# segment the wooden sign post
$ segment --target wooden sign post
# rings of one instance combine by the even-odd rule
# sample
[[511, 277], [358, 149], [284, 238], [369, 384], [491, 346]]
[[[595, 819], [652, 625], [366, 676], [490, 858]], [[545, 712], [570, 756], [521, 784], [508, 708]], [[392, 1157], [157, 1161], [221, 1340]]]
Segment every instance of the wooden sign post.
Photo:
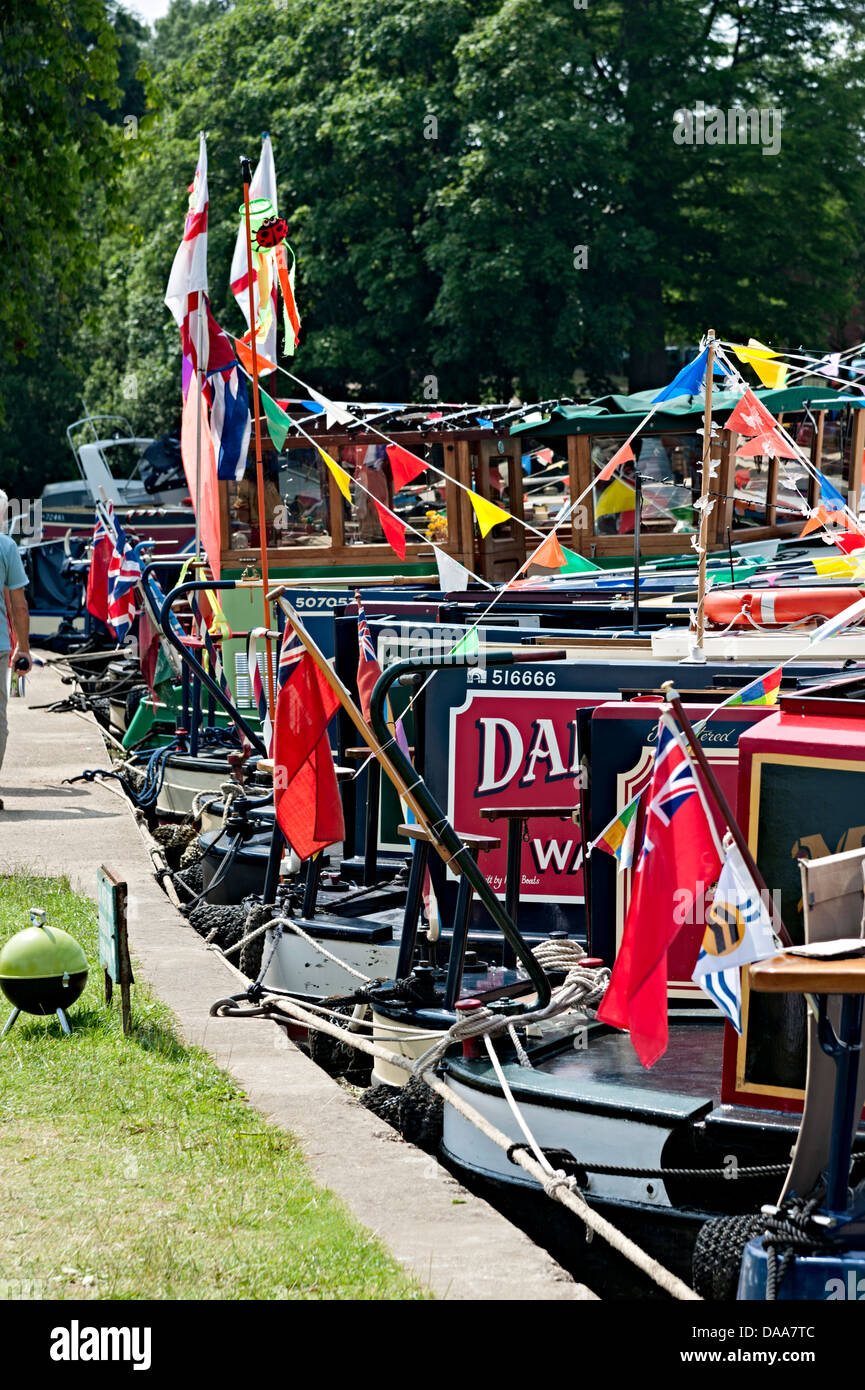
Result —
[[114, 984], [119, 984], [121, 993], [121, 1011], [123, 1032], [127, 1036], [131, 1030], [131, 1000], [130, 987], [134, 981], [129, 954], [127, 931], [127, 884], [121, 881], [103, 864], [97, 872], [98, 939], [99, 958], [104, 970], [106, 1004], [111, 1002]]

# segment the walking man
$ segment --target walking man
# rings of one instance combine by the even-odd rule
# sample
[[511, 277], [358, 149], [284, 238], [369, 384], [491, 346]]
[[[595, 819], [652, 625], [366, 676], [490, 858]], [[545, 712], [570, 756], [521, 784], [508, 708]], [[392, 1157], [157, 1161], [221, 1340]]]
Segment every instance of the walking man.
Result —
[[[31, 669], [29, 638], [29, 612], [24, 592], [27, 580], [17, 544], [0, 529], [0, 587], [4, 600], [3, 608], [0, 612], [0, 769], [3, 762], [8, 734], [7, 705], [10, 666], [14, 666], [22, 674]], [[8, 498], [0, 489], [0, 527], [5, 520]], [[0, 798], [0, 812], [5, 808]], [[11, 638], [16, 639], [13, 650]]]

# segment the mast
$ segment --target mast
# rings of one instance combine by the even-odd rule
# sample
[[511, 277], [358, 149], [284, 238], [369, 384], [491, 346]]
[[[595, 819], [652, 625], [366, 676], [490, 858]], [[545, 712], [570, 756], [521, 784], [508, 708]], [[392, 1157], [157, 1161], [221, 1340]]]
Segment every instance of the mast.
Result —
[[698, 542], [699, 548], [698, 589], [698, 601], [696, 619], [696, 650], [693, 654], [697, 660], [704, 660], [703, 647], [705, 620], [705, 604], [710, 481], [712, 430], [712, 408], [715, 341], [714, 329], [709, 328], [707, 336], [707, 355], [701, 480], [700, 519]]
[[[251, 166], [248, 158], [243, 155], [240, 160], [243, 184], [244, 214], [247, 254], [250, 335], [253, 404], [260, 550], [261, 555], [262, 589], [265, 630], [270, 628], [270, 614], [268, 596], [270, 585], [269, 574], [262, 449], [257, 344], [256, 335], [255, 288], [253, 275], [250, 200]], [[275, 700], [273, 658], [270, 642], [266, 642], [267, 689], [270, 719], [275, 717]]]

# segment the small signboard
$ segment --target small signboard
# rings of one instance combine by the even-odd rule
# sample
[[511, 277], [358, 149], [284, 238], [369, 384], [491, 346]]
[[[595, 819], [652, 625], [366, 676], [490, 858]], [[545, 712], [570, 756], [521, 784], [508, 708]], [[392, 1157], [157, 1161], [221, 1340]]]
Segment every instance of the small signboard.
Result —
[[97, 879], [98, 939], [99, 958], [104, 970], [106, 1004], [111, 1002], [114, 983], [120, 986], [123, 1033], [128, 1034], [131, 1028], [130, 987], [134, 981], [129, 957], [127, 931], [127, 885], [103, 865], [99, 867]]

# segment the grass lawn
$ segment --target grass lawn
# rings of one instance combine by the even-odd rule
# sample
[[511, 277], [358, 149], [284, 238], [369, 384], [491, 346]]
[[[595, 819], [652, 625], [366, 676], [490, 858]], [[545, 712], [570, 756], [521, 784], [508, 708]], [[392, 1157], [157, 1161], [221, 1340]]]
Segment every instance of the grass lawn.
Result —
[[110, 1007], [105, 1005], [96, 941], [96, 911], [91, 901], [71, 892], [64, 880], [0, 876], [0, 944], [28, 923], [29, 906], [45, 907], [48, 921], [71, 932], [83, 945], [92, 969], [85, 993], [69, 1012], [74, 1036], [63, 1038], [57, 1020], [22, 1015], [0, 1049], [0, 1298], [92, 1299], [417, 1299], [425, 1296], [369, 1232], [356, 1223], [334, 1195], [315, 1184], [292, 1137], [267, 1124], [247, 1103], [241, 1091], [201, 1050], [180, 1043], [168, 1012], [141, 983], [133, 986], [133, 1033], [122, 1036], [118, 993]]

